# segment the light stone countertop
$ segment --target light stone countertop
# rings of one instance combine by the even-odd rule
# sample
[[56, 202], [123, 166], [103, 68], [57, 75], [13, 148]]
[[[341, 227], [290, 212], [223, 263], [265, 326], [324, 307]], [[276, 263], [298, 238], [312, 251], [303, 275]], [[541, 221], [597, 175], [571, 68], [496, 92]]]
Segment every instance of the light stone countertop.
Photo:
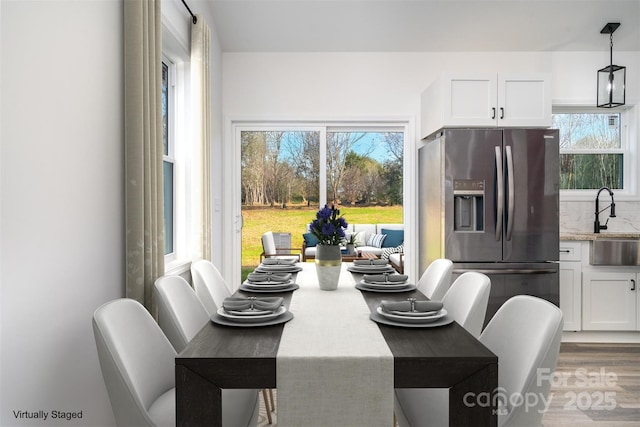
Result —
[[634, 232], [602, 232], [600, 233], [560, 233], [559, 240], [562, 241], [592, 241], [597, 239], [616, 238], [621, 238], [640, 239], [640, 233]]

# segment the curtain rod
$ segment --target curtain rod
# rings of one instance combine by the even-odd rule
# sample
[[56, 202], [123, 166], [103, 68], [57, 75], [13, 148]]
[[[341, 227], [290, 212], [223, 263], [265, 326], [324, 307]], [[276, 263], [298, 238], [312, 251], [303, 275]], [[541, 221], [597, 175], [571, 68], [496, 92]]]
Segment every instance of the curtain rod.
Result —
[[182, 0], [183, 5], [185, 6], [192, 18], [193, 24], [196, 24], [197, 22], [197, 17], [193, 14], [191, 10], [187, 4], [185, 0]]

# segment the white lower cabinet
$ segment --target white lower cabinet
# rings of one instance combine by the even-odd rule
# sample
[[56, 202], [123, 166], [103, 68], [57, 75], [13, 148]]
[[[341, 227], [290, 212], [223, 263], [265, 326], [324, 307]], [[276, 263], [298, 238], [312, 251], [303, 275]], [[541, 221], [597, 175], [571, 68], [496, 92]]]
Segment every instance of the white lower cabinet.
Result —
[[621, 267], [591, 267], [585, 272], [583, 285], [582, 326], [584, 330], [633, 331], [640, 330], [640, 318], [639, 314], [640, 298], [640, 292], [638, 288], [638, 279], [640, 275], [637, 269], [633, 269]]
[[581, 331], [582, 278], [582, 267], [580, 262], [560, 262], [559, 271], [559, 280], [560, 284], [559, 288], [560, 307], [563, 313], [564, 327], [565, 331]]
[[580, 331], [582, 327], [581, 323], [582, 317], [582, 273], [581, 250], [581, 242], [570, 242], [560, 241], [559, 286], [559, 306], [563, 313], [564, 327], [564, 331]]

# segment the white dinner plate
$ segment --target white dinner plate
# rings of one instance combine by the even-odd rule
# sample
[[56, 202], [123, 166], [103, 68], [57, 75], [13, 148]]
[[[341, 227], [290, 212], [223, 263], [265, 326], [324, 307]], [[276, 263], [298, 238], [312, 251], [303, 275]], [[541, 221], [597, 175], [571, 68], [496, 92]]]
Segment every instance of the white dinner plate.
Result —
[[285, 313], [288, 309], [284, 306], [280, 306], [276, 311], [261, 315], [246, 314], [248, 313], [246, 311], [241, 314], [233, 314], [226, 311], [222, 307], [218, 309], [217, 314], [229, 320], [236, 322], [246, 323], [261, 322], [273, 319]]
[[385, 312], [388, 313], [395, 315], [410, 317], [428, 317], [433, 316], [439, 314], [441, 310], [437, 310], [426, 312], [411, 312], [399, 311], [390, 310]]
[[299, 285], [295, 283], [292, 283], [283, 288], [279, 288], [275, 289], [268, 286], [262, 285], [253, 287], [249, 287], [245, 284], [240, 284], [239, 290], [248, 293], [252, 294], [259, 293], [278, 293], [292, 291], [299, 289]]
[[447, 311], [444, 308], [434, 315], [425, 315], [421, 316], [407, 315], [405, 314], [401, 315], [390, 313], [382, 309], [382, 307], [377, 307], [377, 313], [382, 316], [401, 323], [428, 323], [436, 321], [443, 317], [447, 315]]
[[261, 264], [254, 270], [257, 272], [288, 272], [293, 273], [301, 271], [302, 267], [295, 265], [265, 265]]
[[361, 282], [368, 285], [405, 285], [409, 282], [407, 280], [400, 282], [402, 281], [367, 281], [363, 279], [362, 278]]
[[284, 289], [289, 287], [294, 282], [291, 280], [282, 283], [268, 282], [251, 282], [247, 280], [241, 284], [248, 288], [255, 289]]
[[253, 309], [255, 310], [245, 310], [241, 311], [233, 310], [226, 310], [225, 312], [232, 315], [241, 316], [260, 316], [267, 315], [274, 312], [267, 310], [259, 310]]
[[412, 284], [405, 284], [404, 287], [382, 288], [378, 289], [369, 287], [365, 284], [361, 283], [356, 283], [356, 289], [363, 291], [382, 293], [394, 293], [407, 292], [415, 290], [416, 286]]
[[211, 317], [211, 321], [216, 324], [233, 327], [259, 327], [275, 325], [287, 322], [295, 316], [290, 311], [286, 311], [285, 313], [278, 317], [271, 319], [254, 322], [241, 323], [234, 320], [228, 319], [218, 315], [214, 313]]
[[367, 274], [368, 273], [378, 273], [391, 272], [395, 272], [395, 269], [389, 265], [376, 265], [368, 266], [364, 265], [360, 266], [352, 265], [346, 269], [351, 272]]
[[361, 279], [360, 283], [371, 289], [393, 289], [404, 288], [409, 284], [406, 282], [368, 282]]
[[435, 321], [431, 322], [411, 323], [405, 322], [401, 322], [385, 317], [375, 312], [370, 313], [370, 319], [378, 323], [388, 325], [407, 328], [429, 328], [438, 327], [450, 324], [454, 322], [453, 317], [447, 315]]

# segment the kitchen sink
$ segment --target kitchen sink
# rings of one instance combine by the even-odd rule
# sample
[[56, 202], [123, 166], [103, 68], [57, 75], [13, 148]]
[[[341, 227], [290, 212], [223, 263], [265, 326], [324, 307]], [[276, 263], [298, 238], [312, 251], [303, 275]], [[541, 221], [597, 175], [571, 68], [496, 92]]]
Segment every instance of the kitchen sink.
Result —
[[612, 238], [610, 237], [600, 238], [600, 236], [591, 242], [590, 255], [590, 264], [595, 265], [628, 266], [640, 266], [640, 239], [634, 238]]

